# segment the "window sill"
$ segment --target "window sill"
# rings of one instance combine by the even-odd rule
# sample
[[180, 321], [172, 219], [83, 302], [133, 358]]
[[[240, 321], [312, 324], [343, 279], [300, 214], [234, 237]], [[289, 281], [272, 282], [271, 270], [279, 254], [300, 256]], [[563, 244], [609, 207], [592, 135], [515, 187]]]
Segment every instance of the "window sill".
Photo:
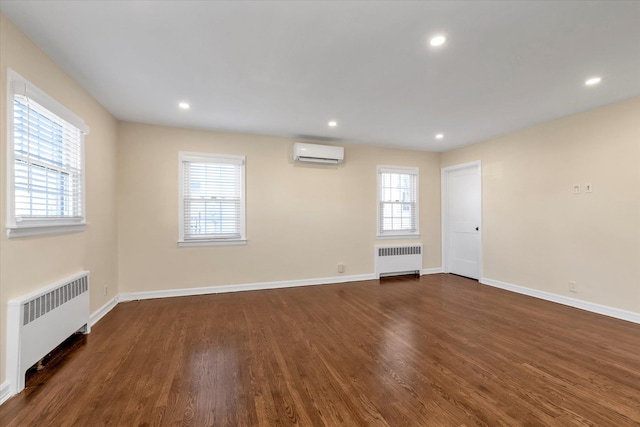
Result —
[[377, 235], [377, 239], [380, 240], [384, 240], [405, 239], [417, 239], [421, 237], [421, 233], [412, 233], [410, 234], [399, 234], [387, 235], [389, 234], [381, 235]]
[[86, 223], [80, 223], [78, 224], [50, 225], [29, 226], [11, 227], [7, 227], [7, 237], [10, 238], [31, 237], [43, 235], [62, 234], [81, 232], [85, 230]]
[[232, 240], [219, 240], [187, 241], [178, 241], [178, 247], [187, 247], [210, 246], [223, 246], [242, 245], [246, 245], [247, 241], [246, 239], [236, 239]]

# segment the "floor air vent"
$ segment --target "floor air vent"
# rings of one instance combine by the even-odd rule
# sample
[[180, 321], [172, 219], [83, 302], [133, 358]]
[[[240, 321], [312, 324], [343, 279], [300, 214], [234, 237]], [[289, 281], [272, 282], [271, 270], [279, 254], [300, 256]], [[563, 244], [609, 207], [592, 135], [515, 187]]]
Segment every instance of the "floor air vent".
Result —
[[375, 246], [374, 262], [376, 279], [383, 276], [404, 274], [413, 273], [420, 275], [422, 270], [422, 256], [423, 244], [415, 244], [411, 245]]

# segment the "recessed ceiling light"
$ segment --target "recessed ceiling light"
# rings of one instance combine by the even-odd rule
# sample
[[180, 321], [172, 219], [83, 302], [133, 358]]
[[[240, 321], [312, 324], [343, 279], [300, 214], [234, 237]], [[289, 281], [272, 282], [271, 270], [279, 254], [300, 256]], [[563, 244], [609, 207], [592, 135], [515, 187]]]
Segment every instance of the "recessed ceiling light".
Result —
[[443, 35], [437, 35], [430, 39], [430, 45], [435, 47], [443, 45], [446, 41], [447, 40], [445, 36]]
[[602, 78], [600, 77], [594, 77], [590, 78], [585, 81], [585, 85], [590, 86], [596, 85], [597, 84], [601, 82]]
[[337, 122], [335, 121], [329, 121], [328, 124], [328, 126], [332, 127], [336, 127], [337, 126]]
[[443, 139], [444, 137], [445, 136], [441, 133], [437, 134], [435, 136], [436, 139]]
[[180, 109], [186, 110], [190, 109], [190, 107], [189, 103], [185, 102], [180, 102], [178, 105]]

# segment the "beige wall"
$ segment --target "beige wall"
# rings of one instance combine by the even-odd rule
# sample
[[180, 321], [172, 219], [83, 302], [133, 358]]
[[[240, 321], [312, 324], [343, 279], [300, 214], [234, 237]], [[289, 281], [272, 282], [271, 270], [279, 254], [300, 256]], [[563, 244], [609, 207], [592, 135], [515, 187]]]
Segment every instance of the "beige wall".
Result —
[[[336, 263], [345, 263], [347, 276], [373, 273], [373, 245], [390, 242], [376, 240], [376, 164], [420, 167], [420, 226], [425, 247], [424, 268], [440, 268], [440, 167], [481, 159], [483, 168], [483, 227], [484, 277], [640, 313], [640, 98], [547, 123], [479, 144], [441, 154], [346, 144], [346, 162], [338, 167], [294, 164], [291, 160], [292, 139], [200, 131], [118, 122], [0, 13], [0, 159], [0, 224], [6, 224], [6, 71], [9, 66], [84, 119], [92, 130], [86, 141], [87, 193], [87, 230], [81, 233], [7, 240], [4, 230], [0, 237], [0, 384], [5, 381], [6, 301], [83, 269], [92, 271], [91, 311], [95, 311], [118, 293], [340, 276]], [[247, 156], [247, 246], [178, 248], [178, 151], [242, 154]], [[593, 183], [593, 194], [572, 195], [572, 184]], [[579, 293], [568, 293], [567, 281], [577, 281]], [[109, 286], [109, 295], [103, 296], [104, 284]]]
[[[630, 100], [540, 125], [499, 138], [442, 154], [440, 164], [444, 167], [474, 160], [482, 160], [484, 277], [640, 313], [640, 97]], [[577, 281], [578, 293], [568, 292], [568, 281]], [[577, 195], [572, 194], [572, 184], [581, 184], [583, 192]], [[593, 184], [593, 194], [583, 193], [586, 182]]]
[[[97, 310], [117, 293], [116, 174], [116, 147], [117, 121], [64, 72], [16, 27], [0, 13], [0, 100], [2, 107], [0, 115], [0, 222], [3, 229], [0, 238], [0, 340], [2, 348], [0, 352], [0, 385], [5, 379], [6, 307], [7, 301], [85, 269], [91, 271], [91, 311]], [[7, 146], [6, 108], [7, 67], [11, 68], [78, 115], [90, 126], [91, 132], [86, 138], [87, 227], [85, 232], [53, 236], [7, 239], [4, 227], [6, 220], [6, 153]], [[103, 296], [103, 284], [109, 284], [110, 295]]]
[[[381, 242], [376, 240], [376, 168], [378, 164], [416, 166], [420, 168], [420, 226], [425, 247], [424, 268], [440, 267], [439, 154], [345, 144], [345, 162], [338, 166], [294, 164], [291, 160], [292, 139], [188, 130], [121, 122], [118, 135], [119, 217], [119, 283], [122, 292], [129, 292], [330, 277], [339, 276], [336, 263], [343, 262], [346, 267], [344, 275], [373, 274], [373, 246]], [[246, 155], [247, 245], [239, 246], [178, 248], [178, 151]]]

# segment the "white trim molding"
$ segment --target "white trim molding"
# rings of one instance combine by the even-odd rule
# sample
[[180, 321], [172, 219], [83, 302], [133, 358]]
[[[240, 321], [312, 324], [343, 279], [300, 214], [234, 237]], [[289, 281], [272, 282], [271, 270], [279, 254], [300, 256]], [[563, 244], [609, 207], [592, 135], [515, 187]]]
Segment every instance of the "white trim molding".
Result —
[[[420, 238], [420, 223], [419, 206], [420, 202], [419, 189], [419, 167], [378, 165], [376, 174], [377, 178], [376, 192], [377, 196], [376, 217], [376, 237], [378, 240], [393, 239], [415, 239]], [[381, 214], [382, 216], [381, 203], [390, 203], [390, 201], [381, 202], [381, 196], [382, 174], [386, 173], [409, 175], [413, 178], [414, 186], [414, 210], [413, 214], [414, 226], [414, 230], [395, 230], [383, 231]]]
[[209, 246], [220, 246], [243, 245], [247, 245], [247, 239], [222, 239], [218, 241], [211, 240], [193, 241], [178, 241], [178, 247], [186, 247]]
[[8, 381], [3, 382], [5, 383], [0, 384], [0, 406], [12, 396], [10, 389], [10, 385]]
[[635, 323], [640, 324], [640, 313], [625, 310], [564, 296], [508, 283], [495, 280], [483, 277], [480, 281], [482, 284], [537, 298], [544, 300], [553, 302], [595, 313]]
[[443, 273], [443, 269], [442, 267], [439, 267], [435, 268], [430, 268], [424, 269], [421, 271], [421, 275], [427, 275], [438, 274]]
[[[7, 175], [6, 192], [6, 233], [8, 238], [28, 237], [52, 234], [74, 233], [84, 231], [86, 223], [86, 182], [85, 137], [89, 132], [89, 128], [81, 118], [51, 97], [20, 75], [11, 69], [7, 67], [7, 119], [6, 170]], [[70, 155], [77, 160], [78, 164], [56, 167], [55, 172], [67, 174], [78, 184], [65, 189], [64, 193], [72, 196], [71, 211], [61, 217], [35, 217], [30, 214], [16, 216], [16, 194], [15, 171], [16, 157], [14, 115], [14, 103], [17, 97], [25, 97], [27, 111], [34, 109], [42, 114], [47, 114], [47, 119], [51, 120], [61, 126], [66, 128], [65, 121], [71, 128], [64, 131], [76, 129], [80, 132], [76, 135], [74, 131], [69, 134], [69, 141], [63, 143], [61, 148], [65, 155]], [[25, 154], [20, 157], [28, 165], [32, 165], [31, 154]], [[33, 105], [28, 103], [33, 100]]]
[[92, 327], [117, 305], [120, 300], [119, 295], [118, 294], [101, 307], [90, 315], [90, 326]]
[[380, 235], [376, 237], [379, 240], [384, 240], [405, 239], [419, 239], [421, 236], [420, 232], [416, 234], [407, 234], [385, 235]]
[[79, 224], [57, 225], [26, 227], [7, 227], [7, 237], [10, 238], [27, 237], [54, 234], [61, 234], [81, 232], [85, 230], [86, 223]]
[[[179, 151], [179, 175], [178, 180], [179, 184], [178, 241], [178, 247], [201, 246], [242, 245], [246, 245], [246, 155], [240, 155], [185, 152]], [[231, 188], [237, 189], [238, 194], [226, 195], [231, 200], [238, 196], [239, 208], [237, 215], [233, 217], [238, 221], [239, 229], [229, 235], [209, 235], [205, 238], [197, 233], [185, 235], [185, 224], [190, 222], [184, 216], [192, 210], [185, 205], [185, 199], [191, 190], [185, 192], [186, 188], [192, 188], [189, 186], [185, 187], [185, 172], [189, 180], [204, 179], [203, 171], [197, 166], [193, 176], [191, 173], [191, 169], [195, 163], [213, 165], [222, 164], [236, 168], [233, 172], [219, 177], [227, 184], [233, 184]], [[212, 197], [212, 187], [207, 187], [206, 193]]]
[[339, 276], [311, 279], [305, 279], [285, 281], [251, 283], [247, 284], [224, 285], [204, 287], [163, 290], [142, 292], [124, 293], [119, 295], [119, 302], [161, 298], [185, 296], [192, 296], [221, 293], [261, 290], [283, 288], [332, 284], [360, 281], [375, 280], [376, 278], [374, 274], [360, 274], [362, 275]]

